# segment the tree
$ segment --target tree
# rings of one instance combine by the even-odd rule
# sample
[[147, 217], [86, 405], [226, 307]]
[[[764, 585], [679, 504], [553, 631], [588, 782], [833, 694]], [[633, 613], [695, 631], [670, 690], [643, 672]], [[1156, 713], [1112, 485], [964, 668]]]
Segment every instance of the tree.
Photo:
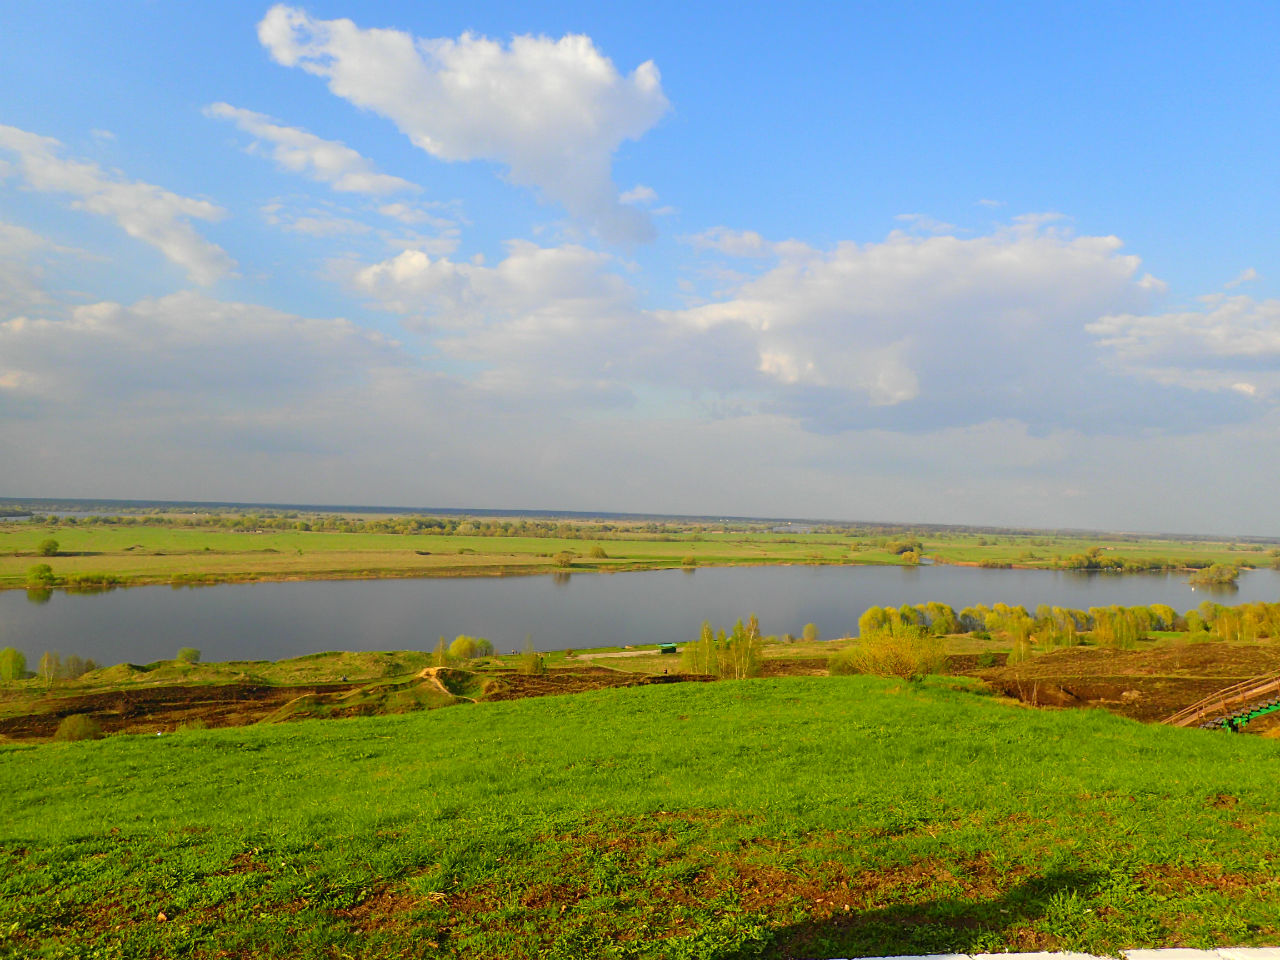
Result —
[[57, 555], [59, 551], [59, 544], [57, 539], [49, 538], [42, 541], [38, 547], [38, 555], [45, 557], [52, 557]]
[[816, 624], [809, 623], [804, 626], [802, 633], [803, 639], [807, 642], [817, 642], [820, 638], [820, 631]]
[[197, 649], [190, 647], [184, 647], [179, 650], [176, 657], [176, 661], [191, 664], [199, 662], [202, 653]]
[[52, 587], [56, 582], [56, 576], [49, 564], [37, 564], [29, 568], [27, 574], [27, 583], [28, 587], [43, 588]]
[[7, 647], [0, 651], [0, 681], [11, 682], [22, 678], [26, 670], [26, 662], [24, 654], [20, 651], [11, 647]]
[[46, 651], [39, 660], [38, 669], [39, 676], [46, 681], [46, 685], [50, 686], [59, 673], [61, 668], [60, 657], [58, 653], [54, 652]]
[[460, 660], [469, 660], [477, 656], [477, 639], [464, 634], [459, 634], [449, 647], [448, 653], [450, 657]]

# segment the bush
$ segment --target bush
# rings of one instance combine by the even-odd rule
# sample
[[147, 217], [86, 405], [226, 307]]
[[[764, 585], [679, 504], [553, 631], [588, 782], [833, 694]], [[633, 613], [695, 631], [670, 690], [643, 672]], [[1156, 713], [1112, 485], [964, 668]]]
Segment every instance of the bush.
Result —
[[83, 714], [72, 714], [63, 718], [54, 735], [54, 739], [58, 741], [76, 741], [101, 739], [104, 735], [102, 728], [91, 716]]
[[605, 559], [609, 557], [601, 545], [596, 544], [591, 547], [589, 552], [589, 556], [594, 559]]
[[942, 641], [918, 626], [900, 628], [892, 632], [879, 632], [860, 640], [858, 644], [835, 655], [828, 662], [829, 671], [834, 674], [868, 674], [912, 680], [918, 680], [929, 674], [940, 672], [946, 664]]
[[9, 682], [22, 679], [26, 671], [26, 661], [23, 653], [12, 647], [7, 647], [0, 651], [0, 681]]
[[809, 623], [804, 626], [802, 633], [803, 639], [807, 642], [817, 642], [820, 638], [820, 634], [819, 629], [815, 623]]
[[179, 662], [191, 664], [198, 663], [202, 654], [197, 648], [185, 647], [179, 650], [175, 659]]
[[575, 556], [574, 552], [568, 551], [562, 551], [555, 554], [554, 559], [555, 564], [562, 568], [566, 568], [571, 567]]
[[50, 565], [46, 564], [37, 564], [28, 569], [26, 582], [29, 587], [44, 588], [50, 587], [56, 584], [57, 579]]
[[687, 556], [682, 559], [681, 564], [684, 567], [689, 568], [696, 567], [697, 561], [694, 556]]
[[525, 650], [520, 659], [517, 668], [517, 672], [522, 675], [536, 676], [545, 674], [547, 670], [545, 659], [533, 647], [531, 643], [527, 643]]
[[42, 541], [38, 546], [38, 555], [45, 557], [52, 557], [57, 555], [59, 551], [59, 542], [55, 539], [50, 538]]

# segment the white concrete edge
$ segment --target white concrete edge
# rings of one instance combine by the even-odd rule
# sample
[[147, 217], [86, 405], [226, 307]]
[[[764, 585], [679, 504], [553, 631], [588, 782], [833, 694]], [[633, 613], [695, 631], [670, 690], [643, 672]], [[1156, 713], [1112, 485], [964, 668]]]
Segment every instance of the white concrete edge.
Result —
[[[1280, 947], [1255, 948], [1241, 947], [1231, 947], [1206, 950], [1174, 948], [1168, 949], [1134, 949], [1121, 951], [1124, 960], [1280, 960]], [[1092, 955], [1070, 952], [1029, 952], [1025, 953], [985, 953], [969, 955], [962, 954], [912, 955], [892, 957], [833, 958], [831, 960], [1107, 960]]]

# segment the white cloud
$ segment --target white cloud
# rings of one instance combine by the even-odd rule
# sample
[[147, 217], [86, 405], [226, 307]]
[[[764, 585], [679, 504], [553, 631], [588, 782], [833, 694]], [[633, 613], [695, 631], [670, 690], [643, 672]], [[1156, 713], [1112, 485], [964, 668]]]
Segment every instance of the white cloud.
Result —
[[684, 239], [697, 249], [714, 251], [730, 256], [744, 258], [758, 258], [774, 256], [776, 252], [775, 245], [765, 241], [762, 235], [754, 231], [740, 231], [721, 226], [712, 228]]
[[16, 154], [23, 181], [32, 190], [72, 195], [72, 207], [114, 219], [128, 234], [153, 246], [172, 262], [183, 268], [193, 282], [209, 285], [234, 267], [234, 261], [219, 247], [203, 239], [189, 223], [189, 219], [219, 221], [226, 213], [214, 203], [178, 195], [157, 186], [139, 181], [128, 181], [103, 171], [96, 163], [63, 159], [59, 141], [0, 124], [0, 149]]
[[639, 184], [619, 195], [619, 202], [624, 204], [639, 205], [651, 205], [657, 201], [658, 195], [654, 189], [646, 185]]
[[1255, 268], [1250, 267], [1243, 271], [1233, 279], [1224, 284], [1224, 289], [1232, 289], [1241, 285], [1258, 279], [1259, 275]]
[[898, 214], [894, 219], [908, 224], [910, 229], [914, 229], [924, 233], [939, 234], [959, 232], [954, 224], [946, 223], [926, 214], [916, 213]]
[[278, 4], [270, 9], [258, 26], [259, 39], [277, 62], [323, 77], [334, 94], [389, 118], [420, 148], [446, 162], [485, 159], [505, 164], [514, 183], [535, 188], [612, 243], [651, 239], [653, 227], [645, 213], [619, 201], [611, 170], [613, 154], [624, 141], [639, 139], [668, 109], [657, 68], [648, 61], [624, 77], [585, 35], [568, 35], [556, 41], [546, 37], [516, 36], [508, 46], [467, 33], [457, 39], [416, 37], [393, 29], [361, 29], [349, 20], [318, 20], [299, 9]]
[[281, 168], [330, 185], [335, 191], [377, 195], [406, 191], [420, 191], [420, 186], [402, 178], [378, 172], [371, 161], [339, 141], [325, 140], [301, 128], [283, 126], [268, 116], [220, 102], [206, 107], [205, 114], [213, 118], [231, 120], [242, 130], [270, 144], [272, 157]]
[[265, 220], [272, 225], [280, 227], [284, 230], [319, 238], [369, 234], [373, 229], [368, 225], [350, 218], [336, 215], [324, 210], [312, 209], [301, 213], [286, 209], [283, 204], [276, 202], [262, 206], [261, 211]]
[[[955, 416], [983, 419], [1000, 411], [981, 408], [982, 403], [1037, 403], [1048, 391], [1043, 370], [1074, 363], [1082, 370], [1093, 362], [1083, 325], [1120, 303], [1143, 304], [1155, 285], [1139, 274], [1139, 258], [1120, 254], [1121, 242], [1113, 237], [1077, 237], [1030, 217], [982, 238], [921, 237], [895, 231], [882, 243], [841, 243], [827, 252], [790, 244], [781, 262], [758, 277], [746, 280], [725, 300], [662, 315], [667, 322], [702, 330], [731, 326], [749, 331], [757, 346], [757, 371], [784, 386], [818, 390], [806, 399], [792, 397], [809, 418], [837, 427], [849, 413], [849, 398], [860, 396], [873, 406], [892, 407], [919, 399], [926, 419]], [[779, 252], [779, 247], [754, 234], [720, 229], [692, 239], [696, 244], [741, 256]]]
[[[824, 252], [793, 242], [777, 245], [754, 233], [717, 230], [691, 239], [700, 246], [777, 258], [762, 275], [734, 279], [733, 289], [716, 301], [681, 310], [643, 310], [620, 261], [579, 246], [541, 247], [526, 242], [510, 243], [507, 257], [493, 266], [458, 263], [415, 249], [351, 272], [351, 282], [362, 294], [436, 332], [438, 350], [483, 369], [489, 382], [532, 382], [539, 373], [642, 394], [651, 385], [683, 387], [685, 398], [729, 398], [749, 409], [786, 413], [819, 431], [845, 430], [880, 424], [906, 429], [973, 423], [1016, 412], [1038, 426], [1067, 422], [1095, 430], [1127, 430], [1125, 416], [1151, 416], [1153, 406], [1129, 403], [1132, 380], [1105, 372], [1085, 324], [1122, 306], [1138, 309], [1159, 289], [1114, 237], [1080, 237], [1032, 218], [975, 239], [894, 233], [881, 243], [841, 244]], [[1130, 413], [1086, 424], [1098, 402]], [[1089, 406], [1075, 402], [1081, 390], [1095, 399]]]
[[1258, 300], [1245, 295], [1202, 297], [1203, 309], [1153, 314], [1113, 314], [1101, 317], [1086, 328], [1111, 353], [1118, 368], [1158, 383], [1212, 391], [1230, 391], [1250, 397], [1264, 398], [1280, 393], [1280, 299]]
[[127, 305], [104, 302], [73, 308], [67, 320], [19, 317], [0, 323], [0, 407], [28, 399], [82, 410], [119, 409], [119, 405], [165, 403], [172, 411], [253, 408], [362, 375], [365, 368], [402, 363], [395, 343], [342, 319], [309, 319], [251, 304], [221, 302], [190, 291]]

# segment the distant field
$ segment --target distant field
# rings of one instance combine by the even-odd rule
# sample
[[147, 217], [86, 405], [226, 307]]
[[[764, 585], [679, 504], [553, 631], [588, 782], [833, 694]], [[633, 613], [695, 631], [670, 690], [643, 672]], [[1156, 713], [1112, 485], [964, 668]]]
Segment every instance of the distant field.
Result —
[[[0, 586], [22, 586], [32, 564], [48, 562], [57, 575], [106, 574], [137, 583], [167, 582], [184, 577], [230, 580], [386, 576], [424, 576], [551, 572], [564, 568], [555, 561], [556, 554], [573, 550], [572, 569], [625, 569], [681, 566], [690, 557], [699, 565], [790, 563], [900, 562], [896, 556], [882, 552], [853, 555], [849, 544], [832, 537], [687, 537], [665, 540], [613, 538], [596, 540], [452, 535], [318, 532], [312, 531], [250, 533], [155, 526], [38, 526], [18, 524], [0, 526]], [[36, 556], [39, 544], [48, 537], [58, 540], [60, 555], [50, 558]], [[606, 558], [592, 558], [588, 552], [596, 544], [606, 551]]]
[[136, 736], [73, 744], [0, 746], [0, 956], [197, 957], [820, 957], [1055, 949], [1107, 952], [1134, 946], [1258, 945], [1280, 939], [1280, 755], [1273, 740], [1142, 725], [1096, 711], [1037, 712], [975, 694], [963, 679], [906, 684], [864, 677], [823, 677], [675, 685], [466, 706], [400, 716]]
[[[0, 523], [0, 588], [24, 586], [31, 566], [48, 562], [56, 578], [112, 578], [126, 584], [169, 582], [436, 576], [537, 573], [568, 569], [615, 570], [669, 568], [683, 565], [784, 564], [897, 564], [914, 562], [898, 553], [892, 538], [834, 532], [781, 532], [675, 526], [658, 535], [640, 532], [641, 525], [621, 525], [596, 537], [492, 536], [453, 534], [265, 530], [260, 532], [138, 524], [130, 526]], [[1100, 557], [1150, 561], [1271, 565], [1273, 548], [1224, 542], [1047, 537], [1042, 535], [981, 536], [970, 534], [925, 534], [917, 538], [923, 556], [940, 563], [985, 563], [1047, 568], [1096, 547]], [[38, 557], [40, 542], [52, 538], [58, 542], [58, 556]]]

